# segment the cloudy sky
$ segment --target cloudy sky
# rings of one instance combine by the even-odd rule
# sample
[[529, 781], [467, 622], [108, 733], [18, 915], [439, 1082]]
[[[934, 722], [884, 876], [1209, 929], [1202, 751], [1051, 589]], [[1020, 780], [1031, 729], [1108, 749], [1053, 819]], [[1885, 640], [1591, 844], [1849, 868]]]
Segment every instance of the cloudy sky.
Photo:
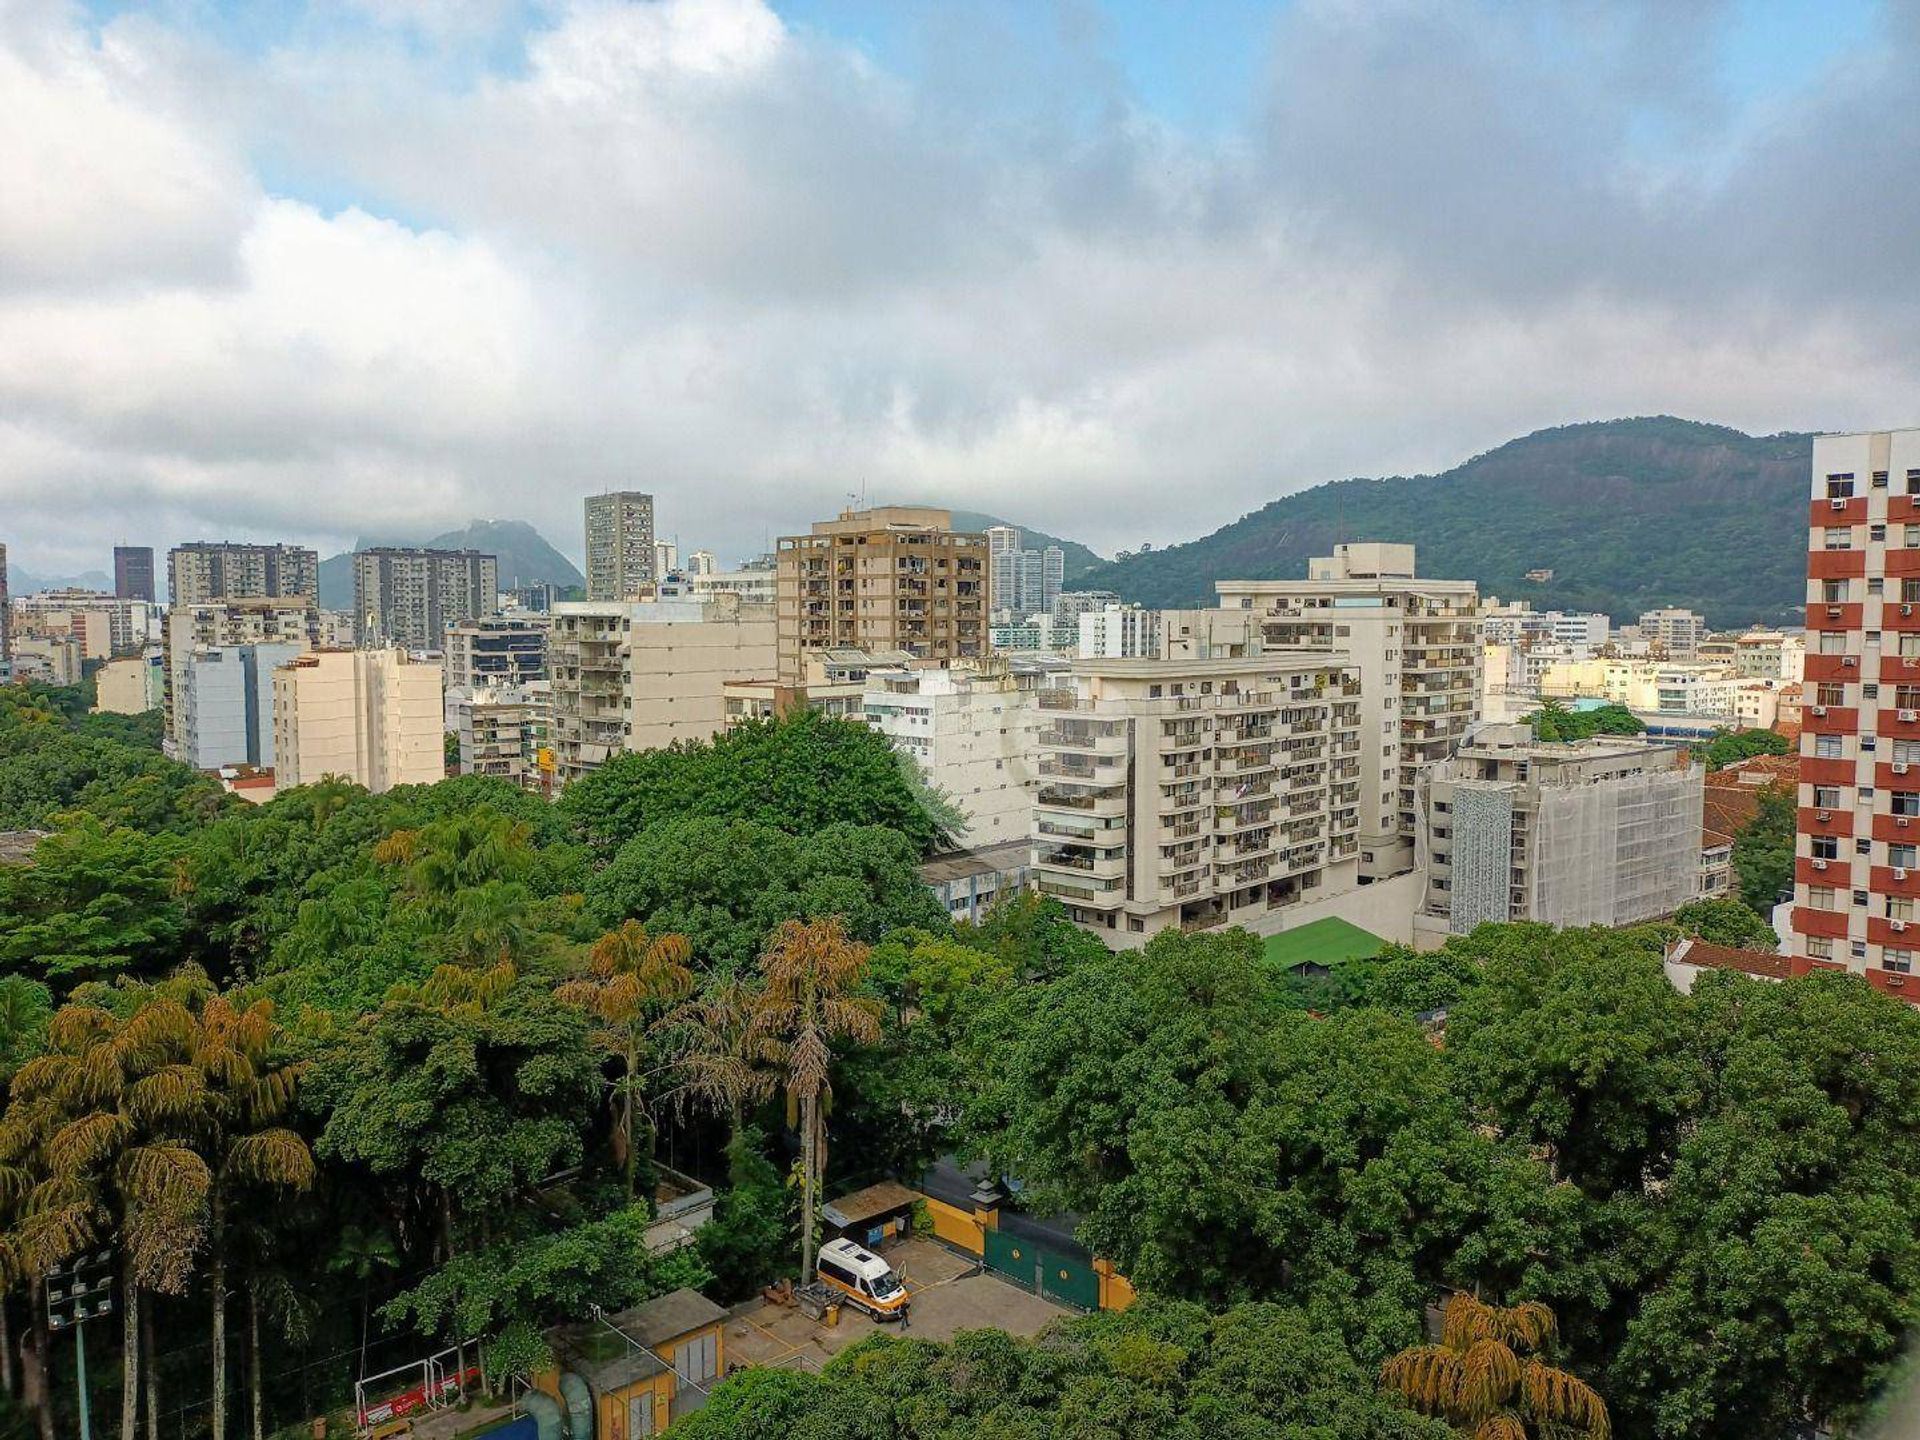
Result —
[[1106, 548], [1190, 538], [1289, 490], [1341, 476], [1436, 469], [1543, 424], [1665, 411], [1762, 430], [1920, 424], [1920, 0], [1785, 3], [1465, 0], [951, 0], [266, 0], [125, 4], [0, 0], [0, 539], [34, 572], [104, 568], [110, 544], [220, 536], [299, 539], [339, 549], [360, 533], [426, 534], [476, 516], [526, 518], [577, 555], [581, 495], [611, 485], [653, 490], [662, 532], [735, 557], [845, 501], [932, 498], [996, 512]]

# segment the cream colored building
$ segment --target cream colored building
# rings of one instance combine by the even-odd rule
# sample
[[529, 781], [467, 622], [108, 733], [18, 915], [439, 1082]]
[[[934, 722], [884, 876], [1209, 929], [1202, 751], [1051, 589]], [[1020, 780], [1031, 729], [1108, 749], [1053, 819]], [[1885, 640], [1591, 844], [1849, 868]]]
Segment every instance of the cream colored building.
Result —
[[1414, 546], [1370, 542], [1339, 545], [1334, 556], [1312, 559], [1306, 581], [1220, 581], [1216, 586], [1223, 608], [1251, 610], [1261, 618], [1267, 649], [1307, 649], [1337, 653], [1365, 680], [1361, 713], [1361, 874], [1372, 881], [1412, 869], [1418, 820], [1414, 786], [1421, 769], [1443, 758], [1479, 717], [1481, 648], [1477, 586], [1473, 582], [1416, 578]]
[[1599, 657], [1586, 660], [1556, 659], [1543, 669], [1537, 686], [1541, 695], [1560, 699], [1595, 698], [1621, 705], [1637, 712], [1710, 716], [1734, 718], [1738, 711], [1737, 699], [1743, 682], [1732, 665], [1678, 663], [1642, 657]]
[[1038, 740], [1042, 719], [1038, 703], [1038, 688], [1062, 667], [988, 661], [978, 670], [946, 668], [876, 673], [865, 682], [861, 709], [866, 721], [916, 764], [927, 783], [950, 799], [966, 819], [966, 829], [952, 837], [957, 845], [983, 848], [1028, 836], [1037, 787]]
[[587, 497], [584, 508], [587, 597], [589, 602], [618, 603], [649, 597], [656, 582], [653, 496], [642, 492], [609, 492]]
[[110, 661], [95, 672], [96, 692], [95, 713], [139, 714], [162, 707], [165, 691], [165, 669], [163, 652], [156, 646], [147, 653]]
[[1033, 811], [1033, 884], [1065, 905], [1074, 921], [1124, 944], [1139, 944], [1161, 929], [1235, 923], [1266, 931], [1283, 928], [1288, 907], [1358, 884], [1362, 790], [1363, 723], [1360, 679], [1344, 654], [1293, 652], [1229, 660], [1076, 660], [1068, 684], [1040, 692], [1039, 787]]
[[727, 680], [723, 687], [724, 728], [779, 717], [804, 709], [837, 718], [861, 719], [868, 678], [878, 671], [902, 671], [914, 667], [914, 657], [903, 652], [871, 652], [849, 647], [837, 647], [807, 653], [805, 681], [796, 685], [774, 678], [747, 676]]
[[334, 775], [380, 793], [398, 785], [434, 783], [445, 777], [442, 675], [438, 662], [412, 660], [404, 650], [315, 651], [300, 655], [273, 671], [274, 760], [280, 792]]
[[815, 522], [809, 535], [781, 537], [777, 548], [778, 679], [791, 685], [804, 681], [806, 653], [835, 647], [904, 651], [924, 663], [936, 665], [984, 656], [989, 646], [989, 550], [986, 536], [954, 532], [949, 510], [898, 506], [843, 512], [836, 520]]
[[446, 723], [448, 731], [458, 736], [460, 773], [495, 776], [527, 789], [542, 790], [544, 771], [538, 762], [551, 721], [551, 688], [542, 680], [525, 686], [484, 687], [472, 690], [448, 690], [446, 698]]
[[659, 749], [678, 740], [706, 740], [725, 728], [724, 683], [731, 678], [772, 674], [776, 661], [775, 617], [771, 607], [751, 604], [730, 593], [704, 599], [615, 602], [561, 602], [555, 606], [548, 641], [548, 662], [553, 691], [553, 740], [559, 785], [568, 784], [622, 751]]

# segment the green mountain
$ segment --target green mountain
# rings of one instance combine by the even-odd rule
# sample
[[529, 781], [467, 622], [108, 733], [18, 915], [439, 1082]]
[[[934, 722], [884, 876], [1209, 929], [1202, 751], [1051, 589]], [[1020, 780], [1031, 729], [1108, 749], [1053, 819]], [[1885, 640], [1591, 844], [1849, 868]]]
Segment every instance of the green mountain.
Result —
[[1043, 549], [1049, 546], [1057, 546], [1063, 550], [1065, 583], [1076, 588], [1086, 588], [1080, 584], [1082, 577], [1092, 570], [1106, 563], [1100, 555], [1081, 543], [1049, 535], [1034, 528], [979, 512], [955, 509], [951, 511], [955, 530], [963, 532], [978, 532], [994, 526], [1014, 526], [1022, 531], [1025, 547]]
[[[477, 550], [497, 557], [498, 581], [502, 587], [548, 582], [560, 586], [584, 586], [584, 578], [572, 562], [552, 547], [530, 524], [518, 521], [474, 521], [461, 530], [446, 532], [426, 540], [361, 538], [355, 550], [381, 545]], [[327, 609], [350, 610], [353, 605], [352, 553], [329, 557], [320, 563], [319, 603]]]
[[[1080, 588], [1106, 588], [1150, 607], [1210, 605], [1216, 579], [1304, 578], [1309, 557], [1327, 555], [1341, 541], [1412, 542], [1422, 575], [1477, 580], [1483, 594], [1532, 601], [1537, 607], [1603, 611], [1628, 624], [1645, 610], [1672, 604], [1700, 611], [1716, 628], [1797, 621], [1804, 599], [1811, 436], [1798, 433], [1756, 438], [1729, 428], [1661, 416], [1579, 424], [1538, 431], [1437, 475], [1339, 481], [1286, 496], [1197, 541], [1117, 559], [1083, 574]], [[1526, 573], [1552, 570], [1551, 580], [1529, 581]]]

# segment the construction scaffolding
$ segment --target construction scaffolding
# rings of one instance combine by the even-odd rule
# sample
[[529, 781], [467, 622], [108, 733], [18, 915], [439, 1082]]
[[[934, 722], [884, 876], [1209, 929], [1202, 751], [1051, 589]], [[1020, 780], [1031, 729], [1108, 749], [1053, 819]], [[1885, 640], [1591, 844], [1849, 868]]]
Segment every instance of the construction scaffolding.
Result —
[[1701, 851], [1702, 781], [1698, 766], [1685, 766], [1540, 786], [1535, 790], [1531, 862], [1526, 867], [1527, 914], [1555, 926], [1630, 925], [1668, 915], [1695, 896]]

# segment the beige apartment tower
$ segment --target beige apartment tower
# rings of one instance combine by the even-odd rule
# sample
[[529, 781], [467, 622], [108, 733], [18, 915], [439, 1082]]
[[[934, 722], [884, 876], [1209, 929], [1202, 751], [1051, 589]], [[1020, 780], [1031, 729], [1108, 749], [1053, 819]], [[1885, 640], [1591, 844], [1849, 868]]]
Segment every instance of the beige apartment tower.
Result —
[[587, 599], [591, 602], [627, 601], [650, 597], [658, 580], [654, 532], [654, 501], [649, 493], [619, 491], [590, 496], [585, 500], [585, 528]]
[[1063, 902], [1075, 922], [1132, 946], [1171, 926], [1191, 929], [1231, 922], [1266, 932], [1282, 928], [1277, 911], [1352, 888], [1358, 881], [1362, 740], [1359, 678], [1342, 654], [1294, 652], [1214, 660], [1080, 660], [1073, 663], [1071, 687], [1039, 691], [1038, 793], [1033, 812], [1033, 878], [1037, 889]]
[[182, 760], [188, 739], [181, 711], [187, 684], [186, 670], [196, 652], [234, 646], [285, 645], [303, 651], [314, 647], [318, 615], [310, 598], [295, 596], [241, 598], [173, 606], [168, 615], [165, 633], [165, 748], [171, 757]]
[[814, 523], [809, 535], [781, 537], [777, 548], [778, 679], [787, 685], [805, 682], [807, 653], [830, 648], [852, 648], [874, 653], [897, 650], [932, 665], [981, 657], [988, 649], [989, 539], [983, 534], [955, 533], [949, 510], [896, 506], [844, 512], [835, 520]]
[[174, 547], [168, 554], [170, 605], [174, 607], [235, 598], [302, 597], [313, 603], [318, 593], [318, 554], [313, 549], [298, 546], [236, 542], [190, 542]]
[[1306, 581], [1220, 581], [1216, 586], [1222, 607], [1252, 611], [1262, 618], [1267, 647], [1322, 650], [1346, 655], [1365, 680], [1362, 717], [1361, 876], [1370, 881], [1411, 870], [1419, 824], [1415, 782], [1423, 768], [1445, 758], [1479, 716], [1481, 653], [1478, 591], [1475, 582], [1416, 578], [1414, 545], [1371, 542], [1337, 545], [1333, 556], [1311, 559]]
[[274, 751], [278, 792], [335, 775], [380, 793], [399, 785], [434, 783], [445, 777], [443, 704], [439, 663], [412, 661], [404, 650], [330, 650], [302, 654], [273, 672]]

